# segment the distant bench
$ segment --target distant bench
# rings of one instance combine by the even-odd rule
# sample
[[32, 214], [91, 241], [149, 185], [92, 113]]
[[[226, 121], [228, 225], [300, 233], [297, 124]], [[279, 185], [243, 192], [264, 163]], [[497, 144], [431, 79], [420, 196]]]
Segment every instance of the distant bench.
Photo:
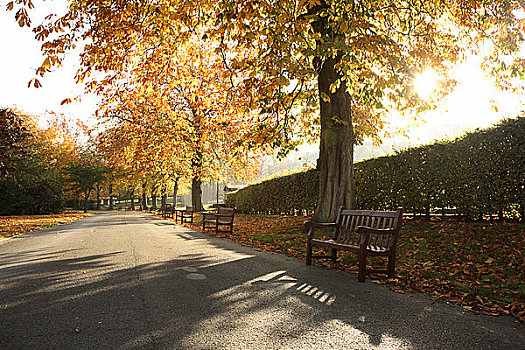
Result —
[[193, 208], [192, 206], [188, 206], [187, 205], [185, 209], [178, 209], [174, 207], [170, 204], [166, 204], [161, 210], [162, 216], [164, 218], [174, 218], [176, 223], [180, 220], [181, 225], [184, 221], [193, 223]]
[[165, 206], [161, 208], [161, 214], [163, 218], [173, 218], [174, 208], [171, 204], [165, 204]]
[[[234, 208], [218, 207], [216, 212], [203, 212], [202, 214], [203, 232], [207, 228], [214, 228], [216, 233], [220, 232], [219, 231], [232, 233], [233, 229], [234, 215]], [[221, 226], [226, 226], [226, 230], [220, 230]]]
[[[397, 241], [403, 213], [403, 208], [399, 208], [395, 211], [348, 210], [341, 208], [338, 213], [336, 222], [330, 223], [320, 223], [309, 220], [304, 223], [308, 232], [306, 264], [311, 266], [312, 258], [330, 258], [335, 262], [337, 258], [337, 251], [341, 250], [355, 252], [358, 256], [358, 282], [365, 282], [367, 256], [388, 256], [388, 266], [386, 270], [367, 270], [371, 272], [386, 272], [390, 278], [395, 276], [395, 258]], [[318, 239], [314, 238], [316, 228], [333, 228], [333, 234], [331, 239]], [[331, 256], [312, 256], [312, 246], [319, 246], [331, 248]]]
[[182, 225], [185, 221], [193, 223], [193, 216], [194, 212], [192, 206], [186, 206], [186, 208], [184, 209], [174, 209], [175, 213], [175, 223], [180, 217], [180, 222]]

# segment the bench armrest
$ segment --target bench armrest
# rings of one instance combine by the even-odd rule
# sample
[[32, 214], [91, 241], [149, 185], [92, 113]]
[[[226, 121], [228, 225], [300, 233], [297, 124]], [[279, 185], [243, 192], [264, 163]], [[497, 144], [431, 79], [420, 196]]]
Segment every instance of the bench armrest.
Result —
[[377, 235], [391, 235], [395, 232], [393, 228], [383, 229], [376, 229], [364, 226], [359, 226], [356, 228], [356, 232], [360, 234], [361, 238], [359, 244], [361, 247], [365, 247], [369, 245], [370, 244], [371, 236], [372, 234]]
[[205, 216], [216, 217], [217, 217], [218, 214], [213, 212], [203, 212], [201, 213], [203, 220], [207, 217]]
[[307, 228], [312, 227], [334, 227], [338, 225], [334, 222], [335, 223], [320, 223], [315, 221], [309, 220], [308, 220], [304, 222], [304, 224]]
[[337, 223], [322, 223], [310, 220], [308, 220], [304, 222], [305, 230], [305, 232], [308, 233], [308, 238], [306, 239], [311, 240], [313, 237], [315, 232], [315, 228], [323, 228], [338, 227]]

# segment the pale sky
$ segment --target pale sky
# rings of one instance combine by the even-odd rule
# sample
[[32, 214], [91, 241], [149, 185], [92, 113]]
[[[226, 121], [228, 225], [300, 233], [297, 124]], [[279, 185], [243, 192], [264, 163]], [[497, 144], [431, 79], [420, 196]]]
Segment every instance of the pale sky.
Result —
[[431, 143], [436, 140], [453, 139], [477, 128], [487, 128], [506, 118], [514, 118], [524, 109], [523, 99], [510, 93], [505, 93], [496, 88], [492, 82], [479, 68], [479, 59], [472, 58], [456, 68], [458, 84], [455, 90], [444, 99], [441, 106], [435, 110], [426, 112], [419, 116], [417, 124], [405, 117], [400, 117], [393, 115], [388, 118], [392, 130], [397, 126], [408, 127], [407, 137], [399, 136], [383, 140], [382, 146], [378, 148], [371, 146], [370, 142], [356, 149], [356, 160], [373, 156], [385, 155], [395, 149], [400, 149], [412, 146]]
[[[41, 43], [34, 39], [34, 34], [28, 27], [20, 28], [14, 19], [14, 11], [5, 11], [6, 5], [8, 1], [0, 0], [0, 49], [2, 53], [0, 57], [0, 107], [16, 107], [27, 113], [45, 117], [46, 111], [52, 111], [66, 115], [73, 119], [77, 118], [87, 122], [91, 125], [95, 125], [94, 113], [98, 99], [94, 96], [84, 96], [81, 103], [75, 102], [69, 104], [59, 105], [66, 98], [73, 98], [83, 93], [83, 87], [76, 85], [73, 78], [76, 71], [77, 58], [72, 55], [68, 56], [64, 65], [58, 70], [39, 79], [43, 87], [37, 89], [33, 87], [28, 88], [28, 83], [34, 76], [35, 69], [41, 64], [43, 59], [40, 50]], [[47, 1], [43, 4], [55, 10], [63, 1]], [[36, 15], [33, 24], [37, 23], [38, 12], [29, 12]], [[37, 7], [40, 1], [36, 1]]]
[[[78, 118], [92, 125], [97, 124], [94, 115], [98, 98], [93, 96], [83, 96], [82, 101], [61, 106], [60, 101], [82, 94], [83, 88], [75, 84], [73, 79], [76, 69], [77, 56], [69, 55], [62, 68], [40, 79], [43, 87], [38, 89], [27, 87], [28, 81], [34, 77], [34, 72], [41, 62], [40, 43], [34, 40], [34, 35], [28, 27], [20, 28], [13, 18], [14, 12], [5, 12], [6, 0], [0, 0], [0, 46], [2, 54], [0, 56], [0, 107], [16, 107], [27, 113], [44, 116], [48, 110], [64, 114], [73, 119]], [[409, 126], [408, 137], [399, 136], [385, 140], [380, 148], [373, 147], [368, 142], [356, 149], [356, 160], [387, 154], [395, 149], [429, 143], [437, 139], [453, 138], [469, 130], [488, 127], [507, 117], [515, 117], [524, 108], [519, 98], [498, 91], [484, 75], [477, 69], [478, 64], [474, 59], [458, 68], [457, 72], [460, 82], [456, 90], [443, 101], [443, 106], [434, 111], [425, 113], [419, 117], [419, 126], [414, 125], [412, 121], [392, 115], [389, 119], [392, 128]], [[59, 9], [64, 1], [47, 1], [43, 4]], [[497, 112], [492, 109], [492, 100], [497, 101]], [[34, 24], [38, 22], [36, 12]]]

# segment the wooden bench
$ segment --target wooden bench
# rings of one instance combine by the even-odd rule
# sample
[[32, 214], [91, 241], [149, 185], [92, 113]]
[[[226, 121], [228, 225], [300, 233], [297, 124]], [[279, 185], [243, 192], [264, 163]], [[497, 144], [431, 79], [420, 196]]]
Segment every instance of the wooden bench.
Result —
[[165, 218], [173, 218], [173, 208], [171, 204], [166, 204], [162, 209], [162, 217]]
[[174, 209], [175, 213], [176, 213], [175, 218], [175, 222], [177, 222], [180, 216], [180, 220], [181, 224], [185, 222], [184, 221], [193, 223], [193, 215], [194, 211], [192, 206], [186, 206], [186, 208], [184, 209]]
[[[207, 228], [214, 228], [216, 233], [221, 232], [228, 232], [231, 234], [233, 231], [234, 213], [234, 209], [232, 208], [218, 207], [216, 212], [203, 212], [202, 214], [203, 232]], [[222, 230], [218, 229], [222, 226], [227, 226], [227, 230]]]
[[[337, 258], [337, 250], [356, 252], [358, 256], [358, 282], [365, 282], [367, 256], [388, 256], [388, 265], [386, 270], [367, 270], [371, 272], [386, 272], [390, 278], [395, 276], [395, 262], [396, 246], [404, 208], [399, 208], [395, 211], [348, 210], [341, 208], [334, 223], [320, 223], [310, 220], [305, 222], [305, 227], [308, 232], [306, 264], [311, 265], [312, 258], [330, 258], [335, 262]], [[314, 234], [316, 228], [333, 228], [332, 239], [315, 239]], [[312, 256], [312, 246], [319, 246], [331, 248], [331, 256]]]

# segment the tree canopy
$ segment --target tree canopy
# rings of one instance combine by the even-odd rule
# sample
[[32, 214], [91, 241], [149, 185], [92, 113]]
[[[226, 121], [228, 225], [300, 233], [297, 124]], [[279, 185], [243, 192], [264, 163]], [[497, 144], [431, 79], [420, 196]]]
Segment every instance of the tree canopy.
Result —
[[36, 214], [58, 212], [63, 208], [64, 200], [62, 190], [62, 184], [60, 180], [60, 167], [62, 162], [57, 160], [68, 155], [66, 142], [57, 142], [53, 128], [38, 128], [33, 117], [16, 110], [6, 109], [0, 109], [0, 196], [0, 215], [27, 214]]
[[[128, 72], [124, 82], [108, 86], [104, 91], [105, 97], [100, 114], [107, 118], [110, 127], [100, 137], [99, 147], [117, 166], [151, 174], [164, 174], [167, 179], [192, 178], [192, 203], [196, 210], [201, 210], [200, 189], [202, 181], [233, 176], [239, 178], [250, 176], [255, 172], [257, 161], [255, 154], [240, 147], [245, 134], [250, 131], [253, 113], [245, 96], [232, 84], [219, 56], [214, 53], [215, 47], [207, 40], [197, 45], [188, 43], [179, 45], [175, 48], [170, 45], [158, 55], [137, 63], [132, 71]], [[198, 42], [201, 38], [194, 35], [193, 40]]]
[[86, 151], [78, 155], [76, 159], [72, 160], [64, 167], [63, 172], [64, 180], [68, 185], [70, 190], [76, 194], [84, 197], [84, 212], [87, 212], [88, 208], [88, 201], [93, 190], [95, 190], [96, 185], [103, 183], [107, 176], [111, 171], [111, 169], [104, 165], [100, 159], [98, 159], [92, 152]]
[[[85, 39], [77, 81], [86, 83], [89, 90], [103, 94], [126, 82], [136, 67], [152, 65], [142, 71], [146, 89], [152, 89], [158, 97], [162, 89], [156, 79], [169, 65], [166, 52], [177, 52], [188, 45], [200, 47], [205, 42], [217, 43], [214, 52], [221, 60], [223, 75], [229, 83], [223, 89], [235, 88], [247, 102], [246, 107], [252, 111], [251, 130], [243, 134], [238, 144], [247, 148], [262, 144], [271, 145], [286, 153], [299, 141], [320, 139], [320, 183], [316, 219], [332, 220], [339, 206], [353, 207], [355, 203], [353, 176], [353, 145], [368, 137], [379, 138], [384, 114], [393, 109], [408, 112], [417, 112], [432, 106], [432, 102], [423, 101], [413, 89], [414, 77], [430, 68], [443, 75], [442, 94], [453, 88], [453, 79], [445, 79], [447, 70], [469, 52], [486, 51], [484, 68], [498, 77], [501, 86], [508, 88], [512, 77], [523, 78], [525, 60], [518, 55], [523, 39], [524, 15], [519, 2], [507, 0], [462, 1], [458, 0], [401, 1], [305, 0], [265, 0], [221, 1], [199, 0], [192, 2], [167, 0], [147, 1], [88, 1], [72, 0], [66, 14], [60, 17], [50, 15], [45, 22], [34, 27], [36, 38], [43, 41], [44, 61], [36, 73], [41, 76], [60, 64], [66, 52]], [[28, 9], [33, 6], [30, 0], [16, 0], [7, 6], [16, 11], [16, 19], [21, 26], [31, 25]], [[162, 106], [169, 107], [169, 99], [160, 100]], [[36, 78], [31, 82], [35, 87], [40, 84]], [[174, 92], [176, 86], [163, 86]]]
[[0, 176], [7, 176], [11, 171], [16, 171], [16, 167], [13, 160], [19, 152], [23, 152], [23, 142], [30, 138], [32, 135], [29, 130], [29, 128], [23, 118], [17, 115], [14, 111], [5, 108], [0, 110]]

